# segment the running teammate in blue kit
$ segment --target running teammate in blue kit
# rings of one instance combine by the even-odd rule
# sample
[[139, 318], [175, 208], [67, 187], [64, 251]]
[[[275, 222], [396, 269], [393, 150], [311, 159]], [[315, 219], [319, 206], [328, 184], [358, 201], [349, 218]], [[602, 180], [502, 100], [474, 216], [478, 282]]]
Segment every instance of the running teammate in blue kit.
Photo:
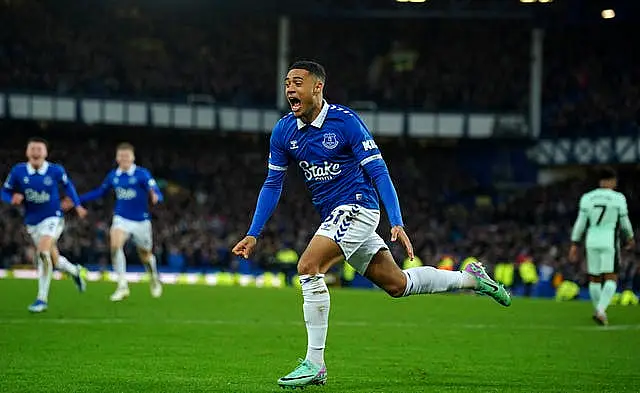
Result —
[[48, 151], [48, 141], [35, 137], [28, 140], [26, 151], [27, 162], [18, 164], [13, 167], [1, 190], [1, 197], [4, 202], [17, 206], [24, 203], [26, 228], [36, 248], [36, 260], [38, 275], [38, 293], [36, 301], [28, 307], [29, 311], [36, 313], [45, 311], [48, 307], [48, 297], [53, 267], [70, 274], [80, 292], [85, 292], [86, 284], [83, 278], [84, 270], [80, 265], [72, 263], [59, 253], [57, 242], [64, 229], [64, 219], [62, 214], [59, 187], [61, 183], [70, 201], [69, 208], [74, 207], [79, 217], [84, 218], [88, 212], [81, 205], [75, 187], [62, 166], [47, 161]]
[[153, 253], [152, 225], [150, 220], [149, 201], [154, 205], [163, 201], [163, 196], [153, 177], [147, 169], [135, 165], [134, 147], [128, 143], [120, 143], [116, 149], [116, 160], [118, 167], [109, 172], [101, 185], [97, 188], [79, 197], [83, 203], [103, 197], [112, 188], [115, 192], [116, 200], [112, 225], [110, 232], [110, 245], [112, 261], [117, 277], [117, 289], [109, 299], [115, 302], [121, 301], [128, 297], [130, 293], [126, 277], [126, 262], [123, 247], [127, 240], [131, 237], [136, 246], [141, 260], [151, 275], [150, 284], [151, 295], [156, 298], [162, 296], [162, 286], [158, 276], [156, 259]]
[[467, 288], [490, 296], [505, 307], [511, 304], [511, 297], [504, 288], [489, 277], [480, 263], [471, 263], [461, 272], [438, 270], [427, 266], [401, 270], [395, 262], [384, 241], [376, 232], [380, 217], [379, 197], [385, 206], [391, 225], [391, 241], [400, 241], [410, 258], [413, 258], [413, 248], [405, 231], [397, 195], [382, 155], [369, 131], [357, 114], [347, 107], [328, 103], [322, 98], [326, 77], [324, 68], [316, 62], [300, 61], [291, 66], [285, 80], [285, 92], [292, 111], [277, 122], [271, 136], [267, 178], [260, 192], [255, 213], [248, 234], [233, 249], [234, 254], [248, 258], [253, 252], [262, 229], [278, 204], [288, 164], [293, 163], [302, 170], [314, 204], [323, 221], [298, 262], [298, 269], [302, 289], [304, 318], [307, 330], [308, 344], [306, 357], [293, 371], [278, 380], [281, 387], [300, 387], [325, 384], [327, 377], [324, 355], [330, 305], [330, 296], [323, 277], [332, 265], [346, 259], [355, 269], [393, 297], [397, 297]]

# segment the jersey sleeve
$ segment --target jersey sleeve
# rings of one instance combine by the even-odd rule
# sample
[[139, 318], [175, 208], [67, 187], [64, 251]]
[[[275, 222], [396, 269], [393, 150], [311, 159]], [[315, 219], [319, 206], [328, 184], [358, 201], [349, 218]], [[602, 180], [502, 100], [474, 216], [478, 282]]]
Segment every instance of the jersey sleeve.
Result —
[[81, 202], [74, 184], [69, 178], [64, 167], [58, 165], [59, 175], [59, 181], [64, 185], [65, 191], [67, 195], [74, 203], [74, 205], [79, 206]]
[[270, 150], [268, 166], [268, 174], [259, 194], [254, 214], [247, 235], [257, 237], [259, 236], [263, 228], [273, 213], [279, 201], [281, 194], [288, 164], [288, 158], [284, 149], [283, 150], [278, 128], [280, 124], [276, 124], [270, 140]]
[[571, 236], [571, 241], [575, 243], [579, 242], [583, 237], [586, 226], [588, 219], [588, 215], [589, 211], [586, 205], [586, 199], [584, 196], [580, 199], [578, 216], [574, 225]]
[[153, 191], [158, 197], [158, 202], [162, 202], [164, 198], [162, 193], [156, 181], [151, 174], [150, 171], [145, 169], [141, 171], [141, 178], [143, 186], [149, 192]]
[[113, 171], [109, 172], [100, 186], [80, 196], [80, 202], [83, 203], [91, 201], [103, 197], [109, 190], [111, 188], [113, 175]]
[[632, 225], [628, 216], [628, 207], [625, 195], [620, 194], [619, 218], [620, 222], [620, 228], [625, 235], [629, 238], [633, 238], [634, 234]]
[[270, 140], [270, 148], [268, 162], [268, 166], [269, 170], [280, 171], [285, 172], [289, 163], [289, 158], [286, 151], [283, 146], [282, 136], [280, 130], [281, 130], [280, 121], [274, 127]]
[[16, 172], [15, 167], [13, 167], [7, 177], [4, 183], [3, 184], [3, 189], [6, 189], [12, 191], [18, 191], [19, 186], [15, 172]]
[[15, 172], [15, 167], [13, 167], [10, 172], [2, 186], [1, 193], [1, 199], [6, 202], [10, 204], [13, 194], [14, 193], [19, 192], [19, 186]]
[[354, 154], [361, 166], [364, 166], [370, 162], [377, 160], [382, 160], [382, 155], [375, 142], [372, 135], [362, 120], [355, 115], [346, 118], [345, 123], [348, 142], [351, 147]]

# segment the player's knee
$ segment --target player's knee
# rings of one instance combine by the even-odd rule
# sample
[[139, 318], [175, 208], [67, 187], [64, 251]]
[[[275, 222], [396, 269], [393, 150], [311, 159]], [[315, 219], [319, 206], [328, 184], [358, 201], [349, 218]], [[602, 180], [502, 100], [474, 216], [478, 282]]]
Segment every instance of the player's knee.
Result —
[[397, 283], [393, 283], [391, 284], [387, 284], [384, 288], [385, 292], [390, 296], [394, 298], [396, 298], [403, 297], [405, 290], [405, 284]]
[[138, 255], [142, 261], [147, 261], [151, 256], [151, 252], [150, 250], [142, 249], [138, 248], [137, 251]]
[[319, 273], [319, 263], [316, 263], [310, 260], [304, 258], [299, 261], [297, 266], [298, 274], [301, 275], [314, 275]]

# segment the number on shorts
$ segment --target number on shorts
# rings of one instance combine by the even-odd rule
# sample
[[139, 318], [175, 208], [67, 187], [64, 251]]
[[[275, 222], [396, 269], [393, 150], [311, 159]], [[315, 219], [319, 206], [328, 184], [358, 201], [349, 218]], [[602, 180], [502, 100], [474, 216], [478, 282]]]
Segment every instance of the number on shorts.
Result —
[[333, 222], [334, 225], [337, 225], [342, 215], [344, 215], [345, 211], [343, 210], [339, 210], [337, 213], [335, 218]]
[[595, 204], [594, 207], [596, 208], [600, 208], [601, 210], [600, 214], [596, 223], [596, 225], [599, 225], [601, 222], [606, 211], [607, 206], [605, 205]]

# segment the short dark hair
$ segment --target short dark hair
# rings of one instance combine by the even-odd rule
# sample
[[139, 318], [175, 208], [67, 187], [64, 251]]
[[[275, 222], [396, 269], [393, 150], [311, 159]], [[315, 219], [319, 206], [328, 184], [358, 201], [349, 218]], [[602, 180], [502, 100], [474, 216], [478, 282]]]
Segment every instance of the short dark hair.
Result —
[[135, 150], [134, 146], [130, 143], [126, 142], [122, 142], [117, 145], [116, 151], [124, 150], [128, 150], [132, 152], [135, 152]]
[[289, 68], [289, 71], [293, 69], [302, 69], [306, 70], [311, 74], [315, 76], [319, 79], [324, 83], [326, 80], [326, 72], [323, 66], [315, 61], [305, 60], [295, 61]]
[[41, 137], [35, 136], [34, 137], [30, 137], [27, 142], [27, 146], [28, 145], [32, 143], [40, 143], [44, 144], [48, 151], [49, 147], [49, 144], [47, 140]]
[[602, 167], [598, 172], [598, 179], [599, 181], [616, 179], [617, 178], [617, 174], [615, 170], [611, 167]]

